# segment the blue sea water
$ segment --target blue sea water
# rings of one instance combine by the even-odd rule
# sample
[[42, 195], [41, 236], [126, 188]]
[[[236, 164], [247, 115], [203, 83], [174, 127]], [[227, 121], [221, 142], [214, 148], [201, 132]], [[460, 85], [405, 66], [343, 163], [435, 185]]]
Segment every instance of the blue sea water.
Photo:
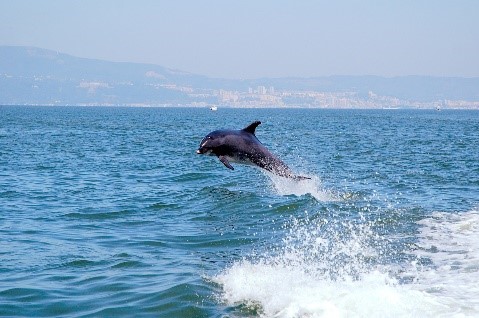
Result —
[[[250, 109], [219, 109], [216, 113], [203, 109], [167, 108], [39, 107], [0, 106], [0, 317], [451, 317], [479, 317], [479, 124], [478, 111]], [[299, 183], [276, 177], [249, 166], [235, 165], [234, 171], [225, 168], [216, 158], [194, 154], [203, 136], [219, 128], [241, 129], [256, 119], [264, 122], [256, 130], [257, 137], [296, 172], [313, 178]]]

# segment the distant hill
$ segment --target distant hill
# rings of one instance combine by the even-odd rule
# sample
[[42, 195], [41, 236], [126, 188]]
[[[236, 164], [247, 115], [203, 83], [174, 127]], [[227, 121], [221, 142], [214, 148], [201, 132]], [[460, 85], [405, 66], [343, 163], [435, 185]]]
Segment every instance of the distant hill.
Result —
[[162, 84], [176, 83], [180, 85], [188, 85], [195, 82], [201, 82], [205, 77], [195, 75], [155, 65], [131, 63], [122, 63], [80, 58], [48, 50], [31, 47], [20, 47], [0, 46], [0, 104], [53, 104], [60, 103], [75, 104], [79, 103], [120, 104], [143, 103], [181, 103], [189, 101], [188, 94], [158, 86]]
[[76, 57], [49, 50], [31, 47], [0, 46], [0, 104], [52, 104], [71, 105], [80, 104], [103, 105], [198, 105], [219, 103], [220, 90], [245, 92], [259, 86], [272, 87], [277, 91], [353, 92], [357, 98], [367, 99], [370, 94], [393, 97], [401, 100], [425, 102], [447, 100], [479, 101], [479, 78], [465, 78], [410, 76], [388, 78], [376, 76], [338, 76], [307, 78], [268, 78], [245, 80], [218, 79], [189, 73], [151, 64], [114, 62]]

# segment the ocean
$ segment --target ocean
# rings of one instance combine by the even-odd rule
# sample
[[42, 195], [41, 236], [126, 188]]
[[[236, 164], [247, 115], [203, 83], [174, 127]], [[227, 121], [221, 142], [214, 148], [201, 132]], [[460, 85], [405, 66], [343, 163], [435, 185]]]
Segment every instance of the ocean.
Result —
[[[237, 109], [219, 108], [217, 112], [193, 108], [44, 107], [0, 106], [0, 316], [20, 317], [479, 317], [479, 112], [452, 110], [352, 110], [291, 109]], [[241, 129], [257, 119], [263, 122], [255, 131], [259, 140], [297, 173], [312, 178], [298, 182], [277, 177], [250, 166], [234, 164], [235, 170], [226, 169], [218, 159], [194, 153], [205, 134], [220, 128]]]

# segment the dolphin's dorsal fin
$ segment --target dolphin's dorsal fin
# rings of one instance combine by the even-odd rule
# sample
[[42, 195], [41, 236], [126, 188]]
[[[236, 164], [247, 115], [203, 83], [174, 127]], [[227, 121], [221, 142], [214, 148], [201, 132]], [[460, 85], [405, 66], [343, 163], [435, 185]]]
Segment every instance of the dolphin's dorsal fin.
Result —
[[256, 121], [252, 123], [248, 126], [243, 129], [242, 130], [246, 132], [248, 132], [252, 134], [255, 134], [255, 130], [257, 126], [261, 124], [261, 121]]

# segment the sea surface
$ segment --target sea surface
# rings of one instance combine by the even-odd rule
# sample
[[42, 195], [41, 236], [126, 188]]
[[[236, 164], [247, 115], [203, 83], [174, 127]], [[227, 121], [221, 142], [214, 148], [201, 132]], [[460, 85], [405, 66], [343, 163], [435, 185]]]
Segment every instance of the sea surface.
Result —
[[[479, 111], [391, 110], [229, 109], [153, 108], [55, 107], [22, 107], [0, 106], [0, 316], [17, 317], [479, 317]], [[224, 167], [217, 158], [194, 154], [203, 136], [219, 128], [241, 129], [256, 119], [262, 122], [255, 132], [260, 141], [298, 173], [312, 178], [297, 182], [270, 175], [254, 167], [235, 164], [234, 172]]]

